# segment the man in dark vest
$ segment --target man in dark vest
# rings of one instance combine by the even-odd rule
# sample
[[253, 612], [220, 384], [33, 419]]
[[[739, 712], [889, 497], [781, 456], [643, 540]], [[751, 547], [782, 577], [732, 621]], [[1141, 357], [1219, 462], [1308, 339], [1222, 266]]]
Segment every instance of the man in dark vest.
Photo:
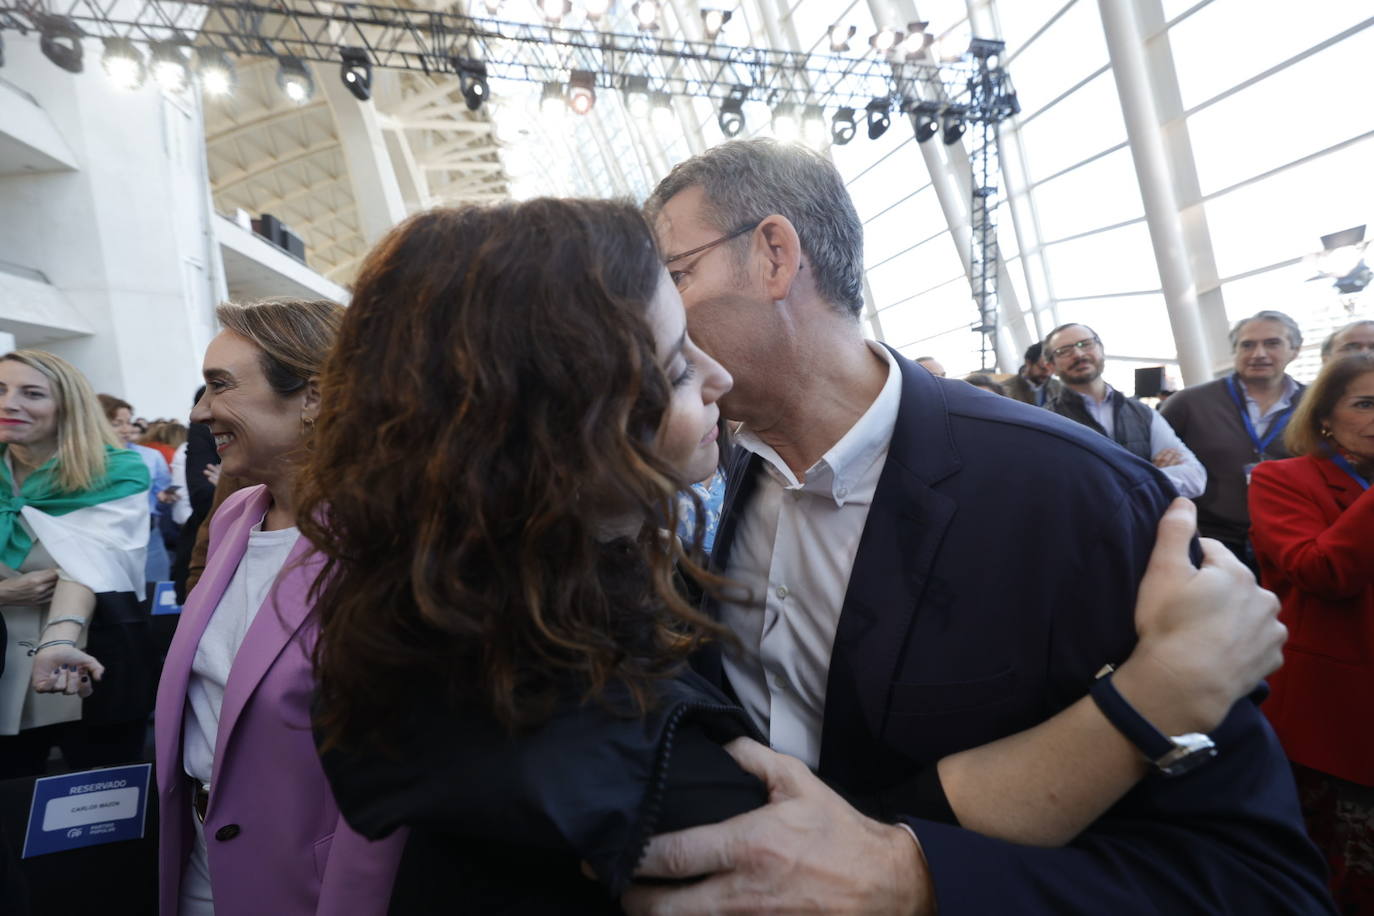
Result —
[[1206, 487], [1206, 471], [1162, 416], [1139, 401], [1114, 390], [1102, 377], [1105, 361], [1102, 343], [1094, 331], [1085, 325], [1072, 323], [1055, 328], [1046, 338], [1043, 349], [1063, 384], [1063, 390], [1045, 402], [1046, 408], [1095, 430], [1134, 454], [1160, 468], [1182, 496], [1193, 498], [1200, 495]]

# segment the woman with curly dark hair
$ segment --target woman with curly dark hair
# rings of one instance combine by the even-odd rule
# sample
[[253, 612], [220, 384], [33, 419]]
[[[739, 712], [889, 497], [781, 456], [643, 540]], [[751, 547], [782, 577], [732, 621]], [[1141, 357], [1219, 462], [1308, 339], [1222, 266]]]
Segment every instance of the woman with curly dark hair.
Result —
[[[299, 526], [324, 559], [313, 594], [318, 619], [316, 736], [341, 813], [369, 839], [411, 828], [390, 905], [393, 912], [613, 912], [651, 835], [729, 818], [765, 803], [764, 785], [734, 762], [724, 743], [757, 735], [743, 712], [684, 663], [703, 642], [728, 636], [680, 596], [677, 574], [717, 593], [731, 587], [703, 570], [696, 544], [677, 540], [679, 491], [713, 473], [719, 458], [717, 399], [731, 386], [730, 375], [687, 334], [684, 311], [641, 213], [622, 202], [538, 200], [419, 214], [396, 228], [365, 259], [323, 377], [317, 432], [297, 490]], [[1028, 805], [1002, 784], [951, 811], [936, 790], [928, 805], [920, 790], [946, 776], [909, 779], [916, 816], [951, 820], [1006, 839], [1050, 845], [1066, 842], [1145, 774], [1146, 764], [1126, 752], [1076, 771], [1073, 791], [1052, 794], [1053, 774], [1015, 764], [1029, 747], [1057, 744], [1054, 722], [1087, 734], [1081, 717], [1098, 715], [1086, 699], [1033, 731], [989, 746]], [[1273, 598], [1238, 586], [1243, 567], [1194, 569], [1186, 558], [1193, 517], [1183, 508], [1166, 515], [1158, 565], [1138, 599], [1142, 633], [1185, 633], [1184, 621], [1235, 619], [1232, 608], [1255, 605], [1267, 622]], [[1117, 671], [1130, 675], [1132, 701], [1160, 710], [1181, 694], [1173, 680], [1131, 657]], [[902, 828], [865, 819], [873, 832], [914, 860], [919, 848]], [[1054, 797], [1053, 816], [1037, 815], [1033, 801]], [[953, 754], [952, 774], [984, 748]], [[1194, 715], [1186, 688], [1174, 715]], [[1263, 656], [1277, 655], [1277, 641], [1265, 636]], [[1149, 642], [1160, 656], [1170, 656], [1162, 637]]]

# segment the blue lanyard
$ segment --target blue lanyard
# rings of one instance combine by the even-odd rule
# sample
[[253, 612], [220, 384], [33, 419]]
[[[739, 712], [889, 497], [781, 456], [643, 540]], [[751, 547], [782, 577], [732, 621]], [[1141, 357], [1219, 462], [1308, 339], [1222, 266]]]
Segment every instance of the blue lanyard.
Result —
[[1368, 490], [1370, 486], [1370, 481], [1360, 475], [1346, 458], [1342, 455], [1333, 451], [1329, 454], [1333, 463], [1347, 474], [1364, 490]]
[[1261, 439], [1256, 430], [1245, 402], [1238, 389], [1234, 375], [1226, 378], [1226, 385], [1239, 411], [1243, 424], [1255, 450], [1256, 456], [1262, 459], [1268, 447], [1285, 429], [1296, 405], [1291, 404], [1271, 420], [1266, 435]]

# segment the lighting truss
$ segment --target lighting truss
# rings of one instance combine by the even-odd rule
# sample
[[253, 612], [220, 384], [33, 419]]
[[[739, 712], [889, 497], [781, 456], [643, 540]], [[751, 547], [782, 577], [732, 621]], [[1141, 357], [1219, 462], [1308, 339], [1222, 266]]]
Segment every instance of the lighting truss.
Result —
[[969, 58], [951, 63], [872, 53], [857, 55], [807, 53], [668, 38], [647, 31], [634, 34], [477, 18], [446, 12], [327, 0], [139, 0], [0, 0], [0, 31], [39, 32], [58, 15], [89, 36], [128, 38], [146, 45], [182, 34], [193, 35], [195, 46], [236, 55], [281, 58], [336, 64], [344, 47], [363, 49], [375, 68], [416, 71], [430, 75], [454, 73], [454, 59], [484, 61], [490, 80], [564, 85], [575, 70], [591, 73], [596, 88], [621, 92], [647, 78], [649, 92], [704, 98], [733, 105], [747, 101], [863, 111], [877, 100], [889, 100], [892, 115], [914, 111], [922, 102], [960, 111], [974, 139], [971, 279], [980, 320], [973, 328], [984, 335], [984, 367], [994, 347], [997, 321], [997, 246], [992, 215], [998, 199], [995, 129], [1018, 110], [1009, 78], [1000, 65], [1000, 43], [975, 39]]

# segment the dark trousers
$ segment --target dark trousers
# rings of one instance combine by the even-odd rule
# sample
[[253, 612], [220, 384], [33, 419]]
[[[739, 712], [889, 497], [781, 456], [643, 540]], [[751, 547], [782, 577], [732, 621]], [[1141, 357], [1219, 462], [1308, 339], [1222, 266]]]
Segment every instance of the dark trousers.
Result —
[[18, 735], [0, 737], [0, 779], [45, 775], [51, 749], [55, 746], [60, 748], [67, 766], [74, 771], [143, 761], [147, 723], [141, 719], [130, 722], [96, 726], [77, 721], [46, 726], [22, 731]]

